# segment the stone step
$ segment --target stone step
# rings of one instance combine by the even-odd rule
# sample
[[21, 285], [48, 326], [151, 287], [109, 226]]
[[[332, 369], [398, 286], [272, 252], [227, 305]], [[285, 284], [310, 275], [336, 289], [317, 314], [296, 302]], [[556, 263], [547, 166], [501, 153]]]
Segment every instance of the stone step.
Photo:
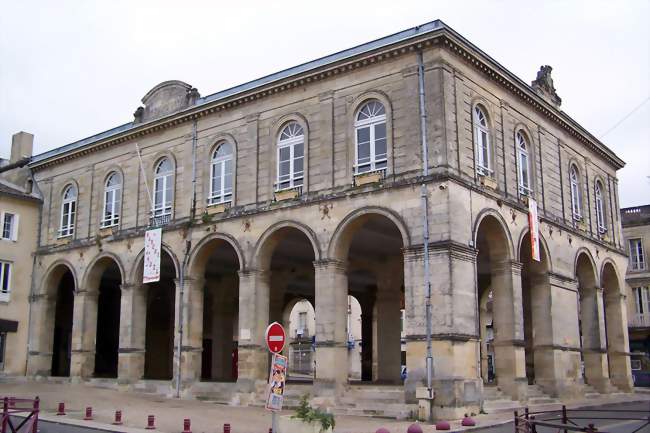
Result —
[[387, 404], [359, 404], [354, 407], [344, 406], [336, 406], [333, 411], [336, 415], [347, 415], [373, 417], [382, 417], [402, 420], [411, 418], [417, 414], [418, 406], [414, 404], [389, 403]]
[[523, 407], [519, 402], [508, 399], [502, 399], [500, 400], [485, 400], [483, 404], [483, 410], [488, 413], [504, 412], [511, 411], [518, 408]]
[[559, 403], [559, 401], [551, 397], [547, 396], [542, 396], [544, 397], [536, 397], [528, 398], [527, 403], [531, 405], [552, 404]]

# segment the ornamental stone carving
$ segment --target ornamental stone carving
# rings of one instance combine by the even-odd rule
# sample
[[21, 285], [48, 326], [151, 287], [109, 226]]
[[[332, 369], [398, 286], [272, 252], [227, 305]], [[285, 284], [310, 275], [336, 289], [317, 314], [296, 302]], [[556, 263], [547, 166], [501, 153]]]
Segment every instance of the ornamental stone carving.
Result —
[[561, 98], [557, 94], [554, 86], [552, 76], [551, 78], [552, 67], [548, 65], [542, 65], [539, 70], [536, 78], [531, 84], [532, 88], [541, 96], [549, 102], [558, 107], [561, 105]]

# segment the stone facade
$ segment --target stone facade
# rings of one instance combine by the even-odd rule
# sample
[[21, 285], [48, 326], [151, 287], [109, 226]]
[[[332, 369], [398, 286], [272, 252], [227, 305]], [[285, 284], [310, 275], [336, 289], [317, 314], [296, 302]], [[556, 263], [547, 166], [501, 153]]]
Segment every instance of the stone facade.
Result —
[[[479, 409], [487, 376], [481, 344], [485, 332], [479, 316], [487, 296], [491, 298], [495, 383], [513, 399], [526, 400], [530, 382], [556, 397], [582, 394], [585, 382], [601, 391], [632, 389], [623, 278], [626, 261], [620, 227], [616, 172], [624, 163], [578, 124], [443, 23], [437, 21], [239, 87], [201, 98], [193, 87], [179, 82], [164, 82], [147, 94], [134, 122], [38, 156], [30, 164], [45, 199], [37, 260], [28, 369], [29, 375], [67, 375], [84, 380], [98, 375], [96, 360], [115, 359], [116, 366], [100, 371], [127, 387], [156, 386], [185, 395], [220, 393], [242, 404], [261, 395], [267, 375], [267, 356], [262, 339], [268, 322], [281, 319], [284, 307], [299, 297], [315, 305], [315, 376], [311, 393], [334, 405], [348, 391], [347, 302], [349, 293], [359, 300], [363, 318], [362, 380], [401, 387], [409, 404], [425, 381], [426, 327], [424, 268], [423, 194], [427, 200], [436, 416], [456, 416]], [[292, 121], [302, 129], [303, 169], [285, 189], [276, 168], [283, 157], [277, 147], [285, 127]], [[233, 188], [228, 200], [211, 205], [211, 161], [220, 143], [231, 144]], [[161, 282], [142, 285], [144, 233], [152, 224], [164, 224]], [[386, 154], [367, 172], [359, 158], [361, 113], [370, 101], [383, 126], [374, 128], [374, 154]], [[106, 177], [115, 171], [122, 179], [119, 223], [102, 229]], [[169, 216], [151, 220], [152, 201], [158, 203], [154, 175], [164, 157], [173, 167], [164, 187], [173, 197]], [[528, 198], [535, 198], [539, 206], [541, 261], [531, 260], [528, 230]], [[60, 236], [64, 197], [71, 185], [76, 191], [74, 234]], [[519, 186], [517, 134], [527, 137], [530, 183], [525, 192]], [[401, 384], [400, 308], [405, 308], [404, 335], [408, 378]], [[418, 52], [423, 55], [424, 128], [420, 125]], [[600, 183], [606, 230], [597, 225], [594, 182]], [[478, 140], [487, 138], [490, 148], [478, 166]], [[422, 176], [422, 136], [426, 137], [428, 175]], [[486, 118], [481, 130], [474, 113], [478, 106]], [[578, 190], [579, 218], [572, 202], [572, 190]], [[236, 369], [226, 360], [233, 349]], [[574, 189], [570, 171], [580, 173]]]

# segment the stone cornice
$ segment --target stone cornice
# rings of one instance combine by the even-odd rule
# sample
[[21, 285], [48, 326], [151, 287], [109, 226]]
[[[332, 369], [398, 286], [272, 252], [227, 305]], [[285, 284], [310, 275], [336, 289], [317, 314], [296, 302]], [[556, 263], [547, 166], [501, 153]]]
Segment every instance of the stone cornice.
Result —
[[529, 86], [449, 27], [443, 24], [436, 30], [382, 47], [324, 65], [261, 85], [224, 98], [208, 101], [173, 114], [141, 125], [125, 125], [115, 134], [37, 161], [30, 164], [32, 170], [37, 171], [121, 143], [133, 141], [152, 133], [199, 119], [205, 116], [256, 101], [260, 99], [344, 74], [423, 49], [434, 47], [442, 47], [462, 59], [467, 63], [510, 92], [573, 136], [618, 169], [624, 166], [623, 161], [585, 129], [563, 112], [550, 105]]

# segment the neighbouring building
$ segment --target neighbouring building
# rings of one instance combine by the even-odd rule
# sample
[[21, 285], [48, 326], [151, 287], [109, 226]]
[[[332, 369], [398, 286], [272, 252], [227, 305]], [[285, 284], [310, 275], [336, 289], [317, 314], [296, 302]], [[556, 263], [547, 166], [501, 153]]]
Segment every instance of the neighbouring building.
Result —
[[32, 284], [32, 271], [38, 236], [37, 230], [41, 201], [33, 187], [30, 172], [26, 165], [32, 155], [33, 135], [23, 132], [13, 135], [10, 160], [0, 159], [0, 376], [17, 376], [26, 374], [29, 318], [29, 300]]
[[635, 367], [640, 369], [644, 362], [643, 370], [650, 370], [650, 329], [650, 270], [645, 248], [650, 244], [650, 205], [646, 205], [621, 209], [621, 217], [623, 232], [629, 258], [626, 276], [628, 307], [629, 338], [630, 352], [639, 355], [635, 361], [639, 365]]
[[[434, 21], [204, 97], [188, 83], [167, 80], [146, 93], [131, 122], [35, 156], [29, 165], [43, 197], [31, 317], [28, 375], [69, 377], [122, 387], [247, 403], [263, 399], [269, 364], [263, 334], [270, 321], [285, 322], [297, 300], [307, 299], [314, 307], [314, 323], [299, 328], [313, 334], [313, 381], [288, 387], [287, 392], [308, 393], [342, 412], [366, 403], [381, 414], [401, 416], [417, 409], [416, 396], [425, 384], [427, 338], [425, 264], [427, 246], [432, 308], [434, 416], [453, 417], [476, 411], [494, 394], [522, 402], [536, 396], [573, 397], [587, 393], [632, 390], [625, 297], [626, 244], [621, 233], [617, 172], [625, 163], [561, 109], [549, 66], [543, 66], [530, 86], [442, 22]], [[151, 228], [163, 228], [159, 281], [143, 284], [144, 234]], [[349, 349], [348, 295], [359, 301], [361, 352]], [[539, 216], [539, 258], [532, 253], [528, 217], [536, 202]], [[349, 356], [359, 356], [360, 373], [350, 378]], [[358, 378], [376, 387], [357, 386]]]

